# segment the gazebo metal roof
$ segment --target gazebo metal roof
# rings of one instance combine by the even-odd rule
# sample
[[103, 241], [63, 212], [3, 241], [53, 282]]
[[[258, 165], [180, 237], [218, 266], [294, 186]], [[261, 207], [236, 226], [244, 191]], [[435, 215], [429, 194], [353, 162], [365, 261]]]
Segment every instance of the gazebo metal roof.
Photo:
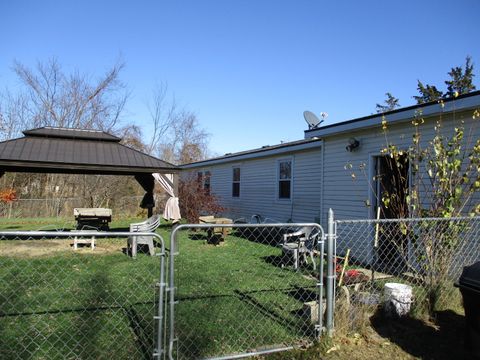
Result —
[[164, 173], [171, 173], [179, 170], [176, 166], [154, 157], [121, 144], [122, 139], [102, 131], [45, 127], [24, 131], [24, 137], [0, 142], [0, 171], [27, 172], [67, 173], [125, 175], [134, 175], [159, 172]]

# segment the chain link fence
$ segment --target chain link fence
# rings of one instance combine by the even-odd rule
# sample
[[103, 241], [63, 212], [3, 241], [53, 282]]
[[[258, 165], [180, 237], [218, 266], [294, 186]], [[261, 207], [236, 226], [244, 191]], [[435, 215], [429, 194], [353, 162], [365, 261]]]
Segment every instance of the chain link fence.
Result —
[[41, 217], [71, 217], [73, 213], [73, 209], [79, 207], [84, 207], [85, 201], [81, 198], [46, 198], [42, 199], [18, 199], [7, 203], [1, 202], [0, 205], [0, 217], [7, 218], [18, 218]]
[[[461, 313], [463, 309], [460, 293], [454, 286], [464, 267], [480, 260], [480, 217], [460, 217], [447, 219], [439, 218], [380, 220], [338, 220], [334, 221], [336, 241], [336, 254], [333, 260], [336, 272], [335, 311], [335, 329], [337, 333], [357, 332], [369, 323], [369, 317], [383, 306], [397, 314], [408, 314], [419, 317], [438, 311], [450, 309]], [[401, 293], [394, 292], [401, 288]]]
[[[170, 251], [168, 272], [166, 266], [166, 249], [160, 236], [152, 234], [157, 240], [157, 256], [139, 255], [135, 260], [128, 256], [126, 236], [148, 234], [120, 232], [74, 231], [54, 231], [0, 232], [0, 359], [46, 358], [51, 359], [145, 359], [149, 358], [166, 359], [232, 358], [259, 355], [312, 344], [321, 334], [324, 309], [323, 271], [324, 233], [318, 224], [207, 224], [177, 226], [167, 247]], [[74, 244], [80, 237], [86, 240], [95, 238], [95, 248], [88, 242], [74, 251]]]
[[[0, 359], [148, 359], [162, 353], [161, 330], [163, 323], [164, 268], [165, 249], [162, 238], [156, 234], [138, 233], [134, 234], [155, 237], [157, 256], [140, 256], [134, 259], [127, 255], [127, 237], [134, 233], [71, 232], [0, 232]], [[93, 235], [96, 247], [87, 244], [73, 251], [74, 238], [92, 239]]]
[[[177, 226], [171, 233], [170, 241], [164, 245], [162, 238], [156, 235], [159, 257], [140, 255], [134, 260], [126, 254], [127, 237], [135, 234], [75, 231], [67, 232], [0, 232], [0, 359], [46, 358], [99, 359], [103, 358], [132, 359], [156, 358], [161, 359], [224, 359], [259, 355], [308, 345], [319, 339], [324, 329], [331, 335], [334, 309], [336, 334], [358, 332], [369, 323], [369, 317], [387, 304], [393, 305], [393, 309], [417, 316], [436, 310], [452, 309], [460, 313], [463, 309], [458, 289], [453, 286], [465, 266], [480, 260], [480, 218], [373, 220], [330, 220], [327, 235], [318, 224], [221, 224], [229, 219], [205, 219], [205, 224]], [[400, 299], [385, 291], [392, 283], [405, 285], [411, 292]], [[81, 236], [87, 239], [95, 236], [95, 249], [88, 244], [73, 251], [74, 239]], [[168, 270], [166, 266], [166, 245], [169, 249]]]
[[[18, 218], [41, 217], [72, 218], [74, 208], [93, 207], [104, 207], [111, 208], [114, 215], [124, 217], [136, 216], [143, 211], [139, 206], [143, 196], [124, 196], [119, 198], [109, 199], [98, 206], [94, 206], [85, 199], [80, 197], [68, 198], [63, 198], [19, 199], [9, 202], [0, 202], [0, 218]], [[156, 208], [161, 209], [165, 206], [166, 197], [164, 194], [156, 195]]]
[[309, 344], [319, 338], [322, 325], [322, 314], [325, 308], [323, 300], [323, 258], [324, 240], [323, 231], [318, 224], [260, 224], [206, 225], [182, 225], [172, 234], [170, 264], [169, 299], [169, 339], [170, 359], [224, 359], [258, 355], [285, 350]]

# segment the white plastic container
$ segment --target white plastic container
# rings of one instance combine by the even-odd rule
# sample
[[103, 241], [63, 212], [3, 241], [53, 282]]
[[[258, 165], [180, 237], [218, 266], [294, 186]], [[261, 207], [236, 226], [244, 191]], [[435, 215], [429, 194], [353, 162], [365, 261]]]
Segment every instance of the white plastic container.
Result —
[[408, 285], [404, 284], [396, 283], [386, 283], [384, 287], [384, 303], [387, 313], [392, 315], [403, 316], [409, 313], [410, 311], [413, 296], [412, 295], [412, 287]]

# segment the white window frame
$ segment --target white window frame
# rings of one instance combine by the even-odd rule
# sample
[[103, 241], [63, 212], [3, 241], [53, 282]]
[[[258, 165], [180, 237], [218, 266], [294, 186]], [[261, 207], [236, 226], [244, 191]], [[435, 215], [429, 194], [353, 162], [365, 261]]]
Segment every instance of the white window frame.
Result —
[[[290, 202], [293, 200], [294, 178], [294, 161], [293, 157], [289, 157], [287, 158], [282, 158], [277, 160], [276, 163], [276, 194], [275, 196], [277, 201], [286, 202]], [[285, 180], [281, 180], [280, 177], [280, 164], [285, 162], [290, 162], [291, 164], [290, 185], [290, 197], [288, 198], [281, 198], [280, 195], [280, 181], [287, 181]]]

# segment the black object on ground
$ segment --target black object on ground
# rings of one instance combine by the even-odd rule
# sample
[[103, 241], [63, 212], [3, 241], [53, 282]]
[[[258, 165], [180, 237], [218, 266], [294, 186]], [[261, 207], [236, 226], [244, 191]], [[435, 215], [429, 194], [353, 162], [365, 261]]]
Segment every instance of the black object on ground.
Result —
[[462, 274], [455, 286], [459, 287], [462, 295], [466, 321], [465, 346], [474, 359], [480, 359], [480, 261], [479, 261], [470, 266], [464, 267]]

